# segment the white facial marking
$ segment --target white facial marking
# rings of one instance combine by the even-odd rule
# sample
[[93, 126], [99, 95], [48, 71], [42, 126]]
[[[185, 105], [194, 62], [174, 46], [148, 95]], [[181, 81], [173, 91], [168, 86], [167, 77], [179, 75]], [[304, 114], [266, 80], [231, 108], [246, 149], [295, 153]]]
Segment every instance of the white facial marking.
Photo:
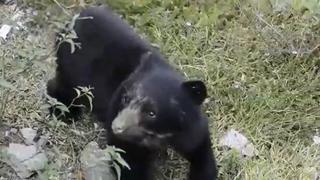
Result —
[[139, 122], [139, 112], [140, 112], [139, 108], [134, 106], [132, 102], [134, 102], [133, 100], [129, 105], [120, 112], [119, 112], [117, 116], [112, 123], [112, 125], [111, 127], [114, 133], [117, 134], [123, 133], [126, 129], [135, 125]]

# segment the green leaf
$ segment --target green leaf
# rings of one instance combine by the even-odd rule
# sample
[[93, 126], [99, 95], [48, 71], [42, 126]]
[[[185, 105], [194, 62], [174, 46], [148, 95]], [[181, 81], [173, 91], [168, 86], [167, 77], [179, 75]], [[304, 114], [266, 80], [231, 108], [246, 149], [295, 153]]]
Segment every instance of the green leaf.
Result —
[[94, 96], [91, 91], [90, 91], [86, 93], [92, 97], [90, 98], [94, 98]]
[[52, 105], [61, 106], [66, 106], [61, 102], [60, 102], [55, 99], [53, 100], [56, 100], [52, 103], [55, 103]]
[[125, 153], [125, 151], [121, 149], [114, 146], [108, 146], [108, 150], [109, 149], [112, 151], [120, 152]]
[[71, 53], [72, 55], [75, 51], [75, 43], [70, 39], [66, 39], [65, 41], [69, 43], [70, 43], [71, 49]]
[[45, 104], [41, 106], [40, 105], [40, 110], [45, 110], [50, 108], [52, 106], [49, 104]]
[[56, 108], [64, 112], [68, 112], [69, 114], [69, 109], [64, 105], [58, 105]]
[[88, 99], [90, 107], [90, 111], [92, 111], [93, 108], [92, 97], [90, 97], [90, 96], [86, 94], [86, 96]]
[[120, 180], [121, 176], [121, 169], [119, 165], [115, 164], [114, 167], [116, 169], [117, 179]]
[[73, 89], [75, 90], [77, 94], [77, 99], [81, 94], [80, 90], [79, 90], [75, 88]]
[[131, 169], [129, 165], [127, 163], [123, 158], [119, 156], [120, 157], [116, 159], [118, 163], [127, 168], [130, 170]]

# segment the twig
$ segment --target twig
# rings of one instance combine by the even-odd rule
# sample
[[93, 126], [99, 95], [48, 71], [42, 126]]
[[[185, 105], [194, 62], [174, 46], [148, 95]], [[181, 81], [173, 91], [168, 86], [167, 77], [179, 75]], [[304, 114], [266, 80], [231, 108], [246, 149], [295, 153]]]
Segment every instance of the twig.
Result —
[[269, 27], [283, 39], [284, 39], [284, 36], [276, 29], [270, 24], [265, 20], [257, 13], [256, 14], [256, 15], [260, 21], [267, 25]]
[[65, 10], [67, 9], [56, 0], [52, 0], [67, 14], [67, 15], [71, 16], [71, 14], [70, 13]]

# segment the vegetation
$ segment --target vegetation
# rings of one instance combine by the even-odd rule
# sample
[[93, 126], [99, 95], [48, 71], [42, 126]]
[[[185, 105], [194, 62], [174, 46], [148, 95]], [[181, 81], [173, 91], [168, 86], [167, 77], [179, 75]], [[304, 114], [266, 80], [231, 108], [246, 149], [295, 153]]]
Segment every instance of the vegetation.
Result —
[[[52, 75], [53, 70], [52, 37], [53, 31], [63, 27], [65, 22], [70, 21], [73, 15], [86, 4], [106, 3], [113, 7], [131, 23], [141, 35], [158, 45], [172, 64], [188, 78], [201, 78], [207, 83], [210, 97], [204, 108], [209, 116], [213, 145], [220, 169], [220, 179], [313, 179], [320, 170], [320, 152], [319, 145], [313, 145], [312, 138], [320, 128], [320, 74], [319, 43], [320, 37], [319, 4], [317, 0], [300, 0], [284, 1], [266, 0], [262, 1], [214, 0], [108, 0], [92, 1], [76, 0], [72, 1], [24, 0], [21, 5], [38, 9], [38, 14], [28, 24], [30, 28], [13, 34], [0, 48], [1, 63], [0, 68], [0, 119], [6, 127], [36, 127], [52, 135], [50, 141], [56, 152], [57, 160], [62, 162], [55, 164], [55, 176], [66, 177], [66, 168], [75, 173], [79, 169], [78, 153], [88, 141], [96, 139], [101, 132], [95, 129], [91, 121], [87, 120], [68, 126], [47, 116], [45, 90], [45, 83]], [[258, 152], [257, 157], [242, 157], [235, 151], [231, 151], [219, 145], [219, 140], [228, 129], [235, 128], [249, 138]], [[184, 179], [187, 172], [186, 162], [169, 150], [169, 161], [162, 164], [159, 179]], [[12, 23], [10, 19], [12, 15], [0, 6], [0, 23]]]

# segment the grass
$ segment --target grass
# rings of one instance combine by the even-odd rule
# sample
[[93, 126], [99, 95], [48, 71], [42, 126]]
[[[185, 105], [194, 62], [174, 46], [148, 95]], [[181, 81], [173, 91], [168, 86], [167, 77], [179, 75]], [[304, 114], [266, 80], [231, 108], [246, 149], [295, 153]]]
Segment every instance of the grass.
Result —
[[[189, 79], [200, 78], [206, 82], [210, 98], [204, 109], [210, 118], [213, 146], [220, 169], [220, 179], [313, 179], [320, 166], [320, 147], [312, 144], [312, 137], [320, 128], [320, 114], [319, 105], [320, 101], [319, 48], [319, 16], [292, 9], [285, 12], [274, 13], [265, 6], [261, 9], [249, 3], [238, 3], [234, 0], [223, 1], [141, 0], [127, 1], [105, 0], [127, 19], [141, 35], [158, 45], [171, 63]], [[58, 161], [52, 177], [68, 174], [65, 169], [75, 172], [79, 169], [78, 153], [88, 141], [96, 138], [99, 133], [88, 120], [71, 126], [66, 126], [47, 117], [47, 111], [42, 108], [46, 103], [44, 96], [46, 81], [52, 76], [53, 66], [44, 62], [44, 60], [52, 63], [52, 56], [46, 57], [52, 49], [52, 29], [69, 18], [65, 13], [56, 13], [62, 10], [54, 2], [49, 6], [47, 1], [36, 1], [28, 0], [29, 4], [40, 9], [39, 14], [29, 30], [16, 33], [0, 49], [3, 65], [0, 70], [2, 77], [14, 86], [15, 90], [0, 87], [1, 98], [0, 109], [3, 124], [8, 127], [36, 127], [51, 135], [51, 145], [56, 151], [52, 157]], [[219, 138], [230, 128], [237, 129], [251, 140], [258, 152], [258, 156], [253, 158], [240, 158], [237, 152], [227, 150], [219, 145]], [[162, 179], [184, 179], [187, 169], [185, 161], [169, 151], [169, 161], [161, 166]], [[10, 13], [0, 10], [0, 23], [10, 23]], [[36, 42], [30, 42], [25, 39], [32, 34]], [[45, 19], [45, 10], [54, 14]]]

